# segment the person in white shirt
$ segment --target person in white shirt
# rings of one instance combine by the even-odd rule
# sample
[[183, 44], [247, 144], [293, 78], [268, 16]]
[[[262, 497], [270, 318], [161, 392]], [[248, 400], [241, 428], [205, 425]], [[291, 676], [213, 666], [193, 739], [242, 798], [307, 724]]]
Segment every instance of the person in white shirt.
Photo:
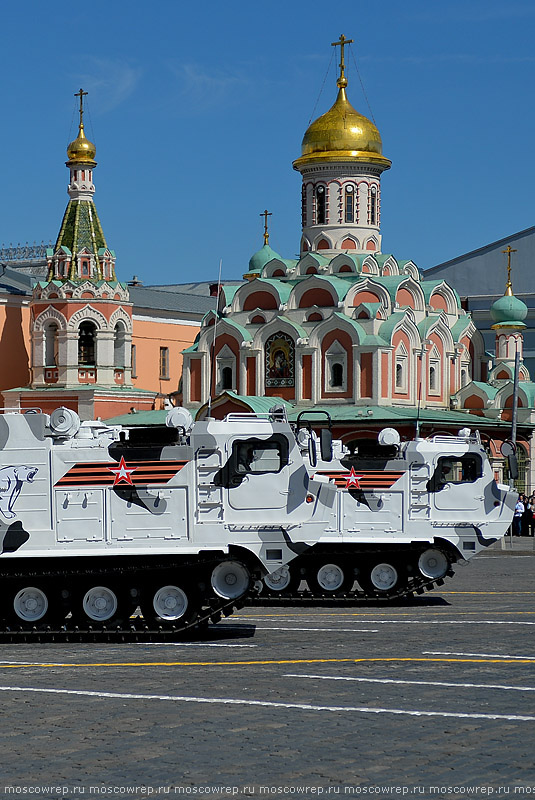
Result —
[[518, 501], [515, 507], [513, 519], [512, 524], [512, 532], [514, 536], [521, 536], [522, 517], [524, 513], [525, 509], [524, 504], [519, 497]]

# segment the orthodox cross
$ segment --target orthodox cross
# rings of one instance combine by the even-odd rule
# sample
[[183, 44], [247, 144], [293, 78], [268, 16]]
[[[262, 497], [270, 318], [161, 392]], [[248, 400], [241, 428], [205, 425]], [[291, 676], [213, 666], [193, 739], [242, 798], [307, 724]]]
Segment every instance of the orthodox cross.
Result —
[[344, 71], [345, 69], [344, 50], [344, 46], [354, 42], [346, 38], [343, 34], [340, 36], [340, 40], [330, 44], [333, 47], [340, 46], [341, 50], [340, 74], [340, 79], [345, 79]]
[[74, 97], [79, 97], [80, 99], [80, 106], [79, 110], [80, 118], [80, 125], [84, 124], [83, 123], [83, 97], [87, 95], [89, 93], [83, 91], [81, 87], [79, 91], [80, 92], [75, 93]]
[[506, 249], [501, 252], [507, 255], [507, 267], [508, 273], [505, 296], [512, 296], [513, 292], [512, 293], [511, 270], [511, 254], [517, 252], [517, 250], [512, 248], [509, 244]]
[[269, 241], [268, 224], [268, 216], [272, 216], [272, 212], [268, 212], [267, 208], [265, 211], [260, 214], [261, 218], [263, 215], [264, 219], [264, 245], [268, 245]]

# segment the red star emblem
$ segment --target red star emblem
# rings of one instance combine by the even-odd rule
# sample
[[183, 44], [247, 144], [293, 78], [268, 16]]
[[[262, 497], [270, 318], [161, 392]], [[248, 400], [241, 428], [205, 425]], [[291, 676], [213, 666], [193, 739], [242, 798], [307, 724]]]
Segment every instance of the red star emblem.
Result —
[[108, 467], [109, 470], [115, 473], [115, 478], [113, 486], [115, 486], [122, 481], [126, 482], [130, 485], [133, 485], [131, 474], [137, 468], [127, 468], [124, 458], [124, 456], [122, 456], [118, 467]]
[[357, 475], [353, 467], [352, 467], [346, 482], [346, 489], [351, 488], [362, 489], [358, 480], [365, 477], [361, 475]]

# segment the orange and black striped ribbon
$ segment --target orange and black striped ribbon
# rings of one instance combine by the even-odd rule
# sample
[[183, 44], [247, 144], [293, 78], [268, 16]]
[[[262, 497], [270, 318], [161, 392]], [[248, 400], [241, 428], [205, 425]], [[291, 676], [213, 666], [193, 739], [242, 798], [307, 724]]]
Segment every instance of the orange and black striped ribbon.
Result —
[[[54, 486], [58, 487], [113, 486], [119, 466], [117, 462], [89, 462], [75, 464]], [[132, 485], [165, 484], [189, 462], [187, 461], [130, 461], [127, 465]], [[131, 484], [126, 480], [122, 480], [115, 485], [124, 486]]]

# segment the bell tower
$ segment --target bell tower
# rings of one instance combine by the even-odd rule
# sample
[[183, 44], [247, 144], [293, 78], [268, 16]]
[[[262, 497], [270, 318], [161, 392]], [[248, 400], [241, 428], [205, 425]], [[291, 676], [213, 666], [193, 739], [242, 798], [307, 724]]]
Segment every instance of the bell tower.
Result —
[[302, 143], [302, 154], [292, 165], [302, 176], [302, 233], [300, 249], [301, 256], [317, 251], [331, 257], [342, 252], [368, 253], [381, 251], [380, 217], [381, 211], [381, 194], [380, 177], [383, 171], [390, 168], [392, 162], [382, 155], [382, 141], [376, 125], [354, 109], [347, 98], [346, 89], [348, 83], [345, 73], [345, 47], [353, 42], [343, 35], [331, 46], [340, 47], [341, 56], [337, 98], [331, 109], [317, 119], [307, 128]]
[[87, 139], [84, 129], [84, 99], [88, 93], [81, 90], [74, 95], [79, 99], [79, 122], [77, 138], [68, 145], [66, 166], [69, 170], [68, 201], [55, 246], [47, 251], [48, 279], [35, 283], [30, 304], [32, 345], [31, 364], [31, 385], [24, 389], [11, 391], [9, 401], [22, 407], [37, 406], [48, 412], [63, 404], [78, 412], [82, 419], [104, 418], [127, 412], [131, 406], [151, 408], [155, 393], [133, 387], [131, 374], [132, 308], [127, 285], [118, 281], [115, 272], [115, 252], [108, 247], [93, 199], [94, 193], [93, 173], [97, 165], [95, 145]]

